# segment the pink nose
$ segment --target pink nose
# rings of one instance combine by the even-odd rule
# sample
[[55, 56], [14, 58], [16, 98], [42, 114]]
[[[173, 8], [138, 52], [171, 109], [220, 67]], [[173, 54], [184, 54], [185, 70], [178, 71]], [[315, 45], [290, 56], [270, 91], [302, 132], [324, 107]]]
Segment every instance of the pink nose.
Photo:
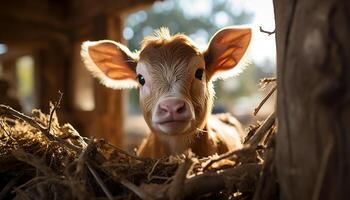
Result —
[[170, 98], [165, 100], [164, 100], [158, 104], [157, 112], [157, 116], [159, 121], [159, 123], [163, 123], [173, 121], [184, 121], [189, 120], [190, 116], [190, 111], [185, 101], [175, 98]]

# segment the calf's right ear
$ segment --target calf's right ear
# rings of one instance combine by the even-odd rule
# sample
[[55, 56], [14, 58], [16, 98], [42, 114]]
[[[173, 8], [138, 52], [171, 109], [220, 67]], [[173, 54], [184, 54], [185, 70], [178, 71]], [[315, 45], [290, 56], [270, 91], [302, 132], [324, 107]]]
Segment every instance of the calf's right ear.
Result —
[[119, 43], [109, 40], [102, 40], [100, 41], [94, 41], [96, 42], [87, 41], [82, 44], [81, 51], [81, 56], [84, 63], [86, 67], [92, 74], [94, 76], [99, 79], [102, 84], [110, 88], [117, 89], [133, 88], [138, 87], [138, 83], [136, 80], [136, 72], [137, 56], [133, 53], [125, 46]]

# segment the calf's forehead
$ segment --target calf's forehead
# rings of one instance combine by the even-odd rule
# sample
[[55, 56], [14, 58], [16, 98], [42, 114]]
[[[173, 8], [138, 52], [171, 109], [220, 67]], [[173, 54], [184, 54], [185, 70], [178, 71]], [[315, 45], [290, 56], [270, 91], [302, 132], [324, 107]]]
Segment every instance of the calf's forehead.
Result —
[[181, 38], [175, 38], [171, 40], [163, 40], [159, 39], [149, 43], [142, 48], [140, 54], [140, 59], [146, 61], [151, 64], [166, 63], [170, 66], [174, 65], [174, 64], [180, 60], [183, 61], [188, 61], [192, 57], [196, 55], [202, 55], [198, 48], [193, 45], [189, 40], [179, 37]]
[[156, 75], [168, 72], [168, 73], [185, 72], [190, 65], [189, 65], [192, 61], [194, 57], [203, 57], [200, 51], [194, 46], [186, 42], [186, 40], [174, 40], [169, 42], [159, 42], [151, 43], [147, 45], [141, 50], [139, 60], [140, 63], [147, 63], [146, 67], [150, 74]]
[[163, 81], [172, 81], [170, 80], [179, 81], [183, 81], [187, 80], [186, 77], [193, 75], [194, 71], [199, 68], [205, 69], [205, 62], [203, 56], [199, 55], [194, 55], [185, 59], [178, 59], [173, 62], [168, 60], [158, 61], [153, 61], [139, 60], [136, 69], [136, 73], [142, 75], [146, 78], [150, 78], [155, 79], [156, 82]]

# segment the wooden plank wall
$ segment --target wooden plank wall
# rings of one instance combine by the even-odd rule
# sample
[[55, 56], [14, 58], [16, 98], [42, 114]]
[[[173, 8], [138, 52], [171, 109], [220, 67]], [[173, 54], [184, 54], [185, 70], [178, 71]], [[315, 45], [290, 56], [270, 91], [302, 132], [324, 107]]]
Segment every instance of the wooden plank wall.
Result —
[[75, 48], [82, 42], [88, 40], [110, 39], [122, 41], [123, 17], [127, 12], [152, 4], [155, 0], [132, 0], [128, 1], [106, 0], [97, 1], [93, 0], [65, 0], [59, 1], [39, 0], [35, 1], [27, 0], [0, 1], [0, 42], [9, 45], [10, 53], [0, 56], [0, 60], [3, 64], [5, 71], [11, 78], [13, 88], [15, 88], [16, 77], [14, 77], [15, 66], [14, 62], [17, 57], [28, 53], [34, 57], [35, 63], [35, 76], [38, 107], [47, 113], [49, 109], [49, 101], [57, 100], [59, 91], [65, 93], [59, 114], [61, 121], [68, 121], [83, 134], [106, 139], [118, 146], [123, 147], [123, 122], [124, 112], [122, 91], [108, 89], [101, 85], [95, 80], [93, 86], [94, 92], [95, 110], [83, 110], [75, 106], [75, 79], [82, 74], [75, 74], [74, 65], [80, 62], [79, 49]]

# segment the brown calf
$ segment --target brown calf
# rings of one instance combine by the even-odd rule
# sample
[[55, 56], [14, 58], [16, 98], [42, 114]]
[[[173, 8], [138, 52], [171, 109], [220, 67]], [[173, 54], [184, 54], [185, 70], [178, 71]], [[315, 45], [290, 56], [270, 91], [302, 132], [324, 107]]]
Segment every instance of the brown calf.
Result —
[[206, 156], [242, 147], [239, 136], [241, 130], [239, 122], [232, 123], [235, 127], [226, 124], [215, 118], [209, 119], [213, 103], [214, 92], [213, 87], [213, 81], [218, 78], [222, 78], [234, 75], [240, 70], [238, 63], [244, 55], [250, 43], [252, 33], [250, 28], [242, 28], [228, 27], [219, 31], [212, 37], [206, 50], [201, 52], [189, 38], [182, 34], [170, 35], [168, 29], [164, 28], [157, 30], [153, 36], [146, 37], [143, 41], [140, 51], [133, 53], [125, 46], [117, 42], [106, 40], [94, 42], [83, 42], [81, 54], [87, 69], [105, 85], [112, 88], [119, 89], [139, 87], [140, 95], [140, 104], [144, 118], [150, 129], [151, 133], [138, 150], [139, 155], [156, 158], [171, 155], [180, 154], [189, 149], [199, 156]]

